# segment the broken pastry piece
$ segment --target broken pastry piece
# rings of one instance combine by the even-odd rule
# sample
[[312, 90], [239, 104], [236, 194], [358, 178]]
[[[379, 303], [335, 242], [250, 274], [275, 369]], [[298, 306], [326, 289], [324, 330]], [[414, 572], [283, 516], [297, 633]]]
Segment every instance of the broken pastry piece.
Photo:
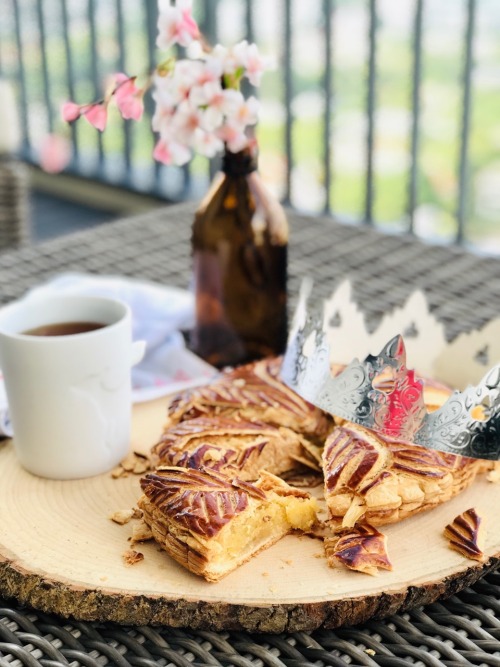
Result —
[[152, 448], [152, 455], [155, 465], [170, 465], [191, 468], [207, 467], [248, 481], [257, 479], [262, 468], [273, 474], [278, 475], [303, 468], [299, 463], [308, 456], [306, 447], [311, 446], [304, 437], [285, 427], [278, 427], [259, 422], [252, 422], [221, 417], [198, 417], [177, 424], [166, 430], [163, 434], [159, 443]]
[[179, 422], [202, 416], [221, 416], [241, 419], [247, 421], [259, 421], [278, 426], [284, 426], [313, 439], [322, 441], [333, 425], [333, 418], [303, 399], [280, 380], [281, 358], [261, 360], [225, 371], [209, 385], [187, 390], [175, 396], [169, 406], [167, 428]]
[[447, 525], [444, 530], [444, 535], [449, 541], [450, 548], [457, 551], [466, 557], [481, 562], [485, 561], [486, 557], [483, 551], [484, 545], [484, 528], [482, 520], [474, 508], [470, 508], [455, 518], [452, 523]]
[[387, 537], [368, 524], [360, 524], [346, 532], [332, 537], [326, 537], [324, 543], [328, 566], [333, 567], [340, 563], [352, 570], [376, 576], [379, 568], [392, 570], [392, 565], [387, 554]]
[[323, 468], [325, 483], [325, 497], [331, 518], [341, 528], [351, 527], [362, 520], [376, 526], [394, 523], [414, 514], [434, 507], [447, 501], [472, 484], [477, 474], [485, 469], [485, 462], [428, 449], [407, 443], [393, 442], [358, 425], [347, 423], [334, 429], [326, 441], [323, 454]]
[[171, 466], [162, 468], [140, 480], [144, 494], [138, 503], [155, 539], [168, 554], [187, 569], [211, 582], [217, 581], [261, 551], [270, 546], [294, 529], [309, 531], [316, 519], [317, 502], [308, 494], [293, 488], [280, 479], [265, 472], [256, 483], [251, 483], [229, 478], [213, 470], [205, 469], [197, 470]]

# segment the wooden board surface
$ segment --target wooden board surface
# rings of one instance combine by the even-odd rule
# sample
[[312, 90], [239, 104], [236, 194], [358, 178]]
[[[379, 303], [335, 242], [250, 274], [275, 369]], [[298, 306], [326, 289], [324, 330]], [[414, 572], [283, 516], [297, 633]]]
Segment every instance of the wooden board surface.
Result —
[[[145, 555], [143, 562], [127, 567], [122, 557], [129, 546], [130, 523], [120, 527], [107, 517], [116, 510], [132, 508], [140, 494], [138, 476], [114, 480], [109, 474], [78, 481], [52, 481], [34, 477], [19, 467], [10, 440], [0, 444], [0, 595], [17, 599], [35, 608], [82, 620], [114, 621], [129, 624], [157, 624], [218, 630], [227, 629], [274, 632], [305, 630], [361, 622], [373, 616], [380, 617], [457, 592], [500, 563], [500, 486], [481, 478], [469, 490], [441, 507], [381, 530], [388, 535], [389, 553], [395, 569], [375, 577], [327, 567], [320, 541], [305, 537], [288, 536], [216, 584], [210, 584], [183, 569], [151, 542], [134, 547]], [[474, 507], [484, 516], [487, 528], [486, 551], [489, 562], [479, 565], [450, 550], [441, 532], [444, 526], [468, 507]], [[165, 413], [165, 399], [134, 407], [133, 449], [147, 452], [161, 431]]]

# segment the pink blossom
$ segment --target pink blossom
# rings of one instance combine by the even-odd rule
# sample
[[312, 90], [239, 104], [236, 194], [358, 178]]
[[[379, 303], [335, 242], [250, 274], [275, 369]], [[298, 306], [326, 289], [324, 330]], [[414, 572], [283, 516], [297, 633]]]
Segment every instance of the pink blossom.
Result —
[[202, 126], [203, 112], [188, 101], [185, 101], [179, 104], [173, 116], [172, 130], [179, 139], [181, 141], [186, 144], [190, 144], [194, 133], [196, 129]]
[[42, 141], [39, 152], [39, 162], [43, 170], [49, 173], [57, 173], [62, 171], [67, 165], [71, 158], [71, 148], [70, 143], [65, 137], [53, 134], [47, 134]]
[[118, 108], [121, 114], [124, 119], [132, 119], [137, 121], [141, 119], [144, 111], [144, 105], [142, 95], [135, 95], [124, 99], [117, 103]]
[[198, 85], [203, 85], [206, 83], [220, 83], [223, 72], [221, 62], [212, 58], [208, 58], [203, 62], [201, 62], [201, 67], [199, 70], [195, 83]]
[[169, 132], [172, 122], [173, 117], [175, 112], [174, 108], [161, 105], [162, 104], [157, 103], [153, 117], [151, 122], [152, 128], [155, 132], [159, 132], [161, 134], [165, 134]]
[[256, 44], [250, 44], [246, 50], [244, 63], [245, 69], [245, 73], [251, 84], [255, 86], [259, 86], [264, 72], [268, 66], [267, 60], [260, 55]]
[[81, 107], [74, 102], [68, 101], [63, 104], [61, 108], [61, 113], [62, 119], [66, 122], [72, 122], [76, 120], [80, 117], [81, 113]]
[[154, 159], [167, 165], [175, 165], [180, 166], [188, 162], [191, 158], [191, 152], [188, 147], [181, 143], [174, 140], [169, 141], [165, 139], [160, 139], [155, 146], [153, 154]]
[[173, 109], [177, 103], [177, 100], [173, 93], [171, 77], [155, 76], [154, 85], [153, 98], [157, 104], [159, 106], [163, 109]]
[[248, 138], [245, 134], [244, 131], [240, 125], [232, 122], [226, 122], [217, 133], [219, 137], [227, 146], [230, 151], [236, 153], [244, 149], [249, 144]]
[[173, 73], [169, 76], [164, 78], [163, 89], [167, 90], [175, 103], [179, 103], [188, 99], [192, 88], [202, 76], [204, 64], [196, 61], [182, 60], [176, 63]]
[[253, 96], [251, 96], [246, 100], [242, 97], [240, 102], [236, 104], [229, 115], [229, 119], [237, 125], [244, 126], [256, 124], [258, 118], [259, 104], [258, 100]]
[[218, 153], [223, 150], [224, 146], [223, 141], [213, 132], [209, 132], [205, 131], [198, 127], [193, 134], [193, 147], [195, 151], [209, 158], [213, 158]]
[[113, 95], [118, 108], [121, 114], [124, 119], [132, 119], [138, 121], [142, 116], [144, 110], [143, 97], [143, 91], [135, 86], [135, 77], [129, 77], [122, 73], [118, 73], [115, 77], [117, 85]]
[[220, 68], [224, 74], [234, 74], [240, 64], [234, 54], [233, 50], [225, 47], [217, 43], [212, 50], [210, 57], [212, 61], [217, 62]]
[[229, 91], [224, 91], [219, 82], [209, 82], [199, 86], [194, 86], [191, 90], [189, 99], [192, 104], [197, 107], [205, 107], [203, 115], [203, 125], [206, 130], [213, 130], [222, 124], [224, 117], [224, 111], [226, 104], [226, 93]]
[[199, 29], [197, 24], [192, 15], [192, 4], [191, 0], [178, 0], [175, 6], [170, 4], [169, 0], [159, 0], [158, 35], [156, 43], [159, 49], [167, 49], [176, 44], [186, 47], [195, 39], [199, 38]]
[[107, 121], [107, 108], [106, 104], [102, 103], [95, 103], [86, 108], [82, 113], [91, 125], [102, 132], [105, 129]]

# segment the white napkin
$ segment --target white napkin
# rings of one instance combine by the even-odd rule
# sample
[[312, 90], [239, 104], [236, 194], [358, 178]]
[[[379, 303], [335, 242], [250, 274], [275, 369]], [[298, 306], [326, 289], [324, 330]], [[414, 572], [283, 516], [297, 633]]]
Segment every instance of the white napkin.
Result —
[[[190, 387], [207, 383], [218, 371], [187, 349], [180, 331], [190, 329], [194, 324], [194, 297], [190, 292], [175, 287], [114, 276], [102, 276], [74, 273], [65, 273], [57, 276], [45, 284], [30, 290], [22, 299], [29, 299], [35, 296], [57, 294], [84, 294], [117, 298], [127, 303], [132, 311], [133, 340], [146, 340], [146, 352], [143, 360], [132, 369], [133, 401], [138, 402], [149, 400]], [[12, 432], [2, 376], [0, 372], [0, 434], [11, 436]]]

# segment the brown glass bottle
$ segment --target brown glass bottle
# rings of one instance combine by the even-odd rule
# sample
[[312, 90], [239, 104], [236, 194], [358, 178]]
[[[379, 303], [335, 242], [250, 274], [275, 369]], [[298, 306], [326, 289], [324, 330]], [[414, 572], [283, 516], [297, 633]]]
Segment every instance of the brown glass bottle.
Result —
[[265, 188], [256, 169], [256, 162], [250, 150], [237, 153], [226, 152], [223, 159], [222, 171], [216, 176], [209, 191], [196, 212], [192, 232], [193, 269], [196, 306], [196, 323], [190, 339], [191, 349], [216, 367], [238, 364], [283, 352], [286, 346], [287, 330], [287, 258], [288, 226], [285, 214], [280, 204]]

